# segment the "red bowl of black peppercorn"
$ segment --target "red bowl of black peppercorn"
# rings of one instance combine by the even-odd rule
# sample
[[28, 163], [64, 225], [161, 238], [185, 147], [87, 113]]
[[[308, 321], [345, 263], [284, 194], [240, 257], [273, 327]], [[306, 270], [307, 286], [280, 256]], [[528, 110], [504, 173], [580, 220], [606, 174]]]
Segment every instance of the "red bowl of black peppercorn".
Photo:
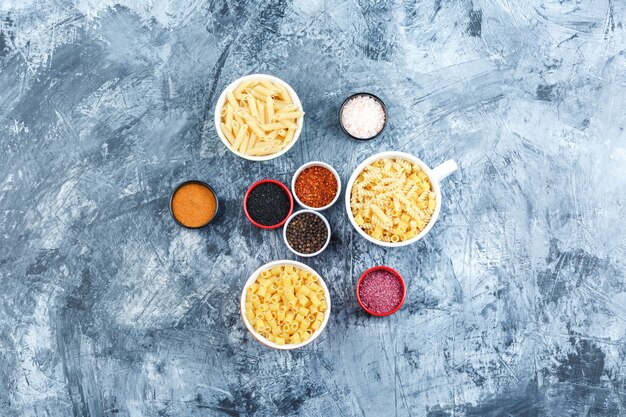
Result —
[[250, 186], [245, 195], [243, 203], [244, 212], [248, 220], [254, 225], [260, 228], [267, 229], [273, 229], [283, 226], [293, 211], [294, 201], [289, 189], [285, 185], [278, 181], [270, 179], [265, 179], [256, 182]]
[[331, 229], [329, 223], [323, 215], [313, 210], [304, 209], [296, 212], [291, 215], [286, 222], [283, 229], [283, 238], [288, 248], [295, 254], [302, 257], [312, 257], [317, 255], [324, 251], [330, 242]]

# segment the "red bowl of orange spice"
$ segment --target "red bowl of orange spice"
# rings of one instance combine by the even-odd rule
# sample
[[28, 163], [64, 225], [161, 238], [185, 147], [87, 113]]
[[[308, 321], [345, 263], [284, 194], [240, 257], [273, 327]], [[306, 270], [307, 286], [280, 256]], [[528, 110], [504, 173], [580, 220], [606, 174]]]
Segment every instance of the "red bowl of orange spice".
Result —
[[341, 181], [338, 173], [331, 165], [318, 161], [312, 161], [301, 166], [295, 173], [293, 177], [291, 186], [293, 195], [296, 201], [299, 205], [312, 210], [321, 211], [325, 210], [332, 206], [338, 199], [341, 189]]
[[199, 229], [209, 224], [215, 217], [217, 213], [219, 204], [217, 197], [212, 187], [206, 183], [198, 180], [191, 180], [182, 183], [177, 186], [171, 196], [170, 201], [170, 212], [175, 222], [181, 226], [190, 229]]

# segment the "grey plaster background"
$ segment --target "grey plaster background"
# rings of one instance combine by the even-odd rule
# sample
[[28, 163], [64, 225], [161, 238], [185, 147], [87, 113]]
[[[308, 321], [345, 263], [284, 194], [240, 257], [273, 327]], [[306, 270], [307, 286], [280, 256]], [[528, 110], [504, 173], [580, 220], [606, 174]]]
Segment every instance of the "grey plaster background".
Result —
[[[626, 212], [626, 5], [618, 0], [561, 1], [547, 0], [404, 1], [3, 0], [0, 4], [0, 416], [428, 416], [626, 416]], [[249, 338], [239, 318], [238, 299], [243, 280], [265, 261], [292, 257], [277, 232], [256, 231], [243, 217], [240, 199], [250, 182], [267, 176], [288, 182], [300, 163], [319, 158], [336, 166], [345, 181], [358, 162], [376, 151], [398, 149], [412, 152], [433, 165], [453, 157], [462, 169], [445, 182], [442, 216], [429, 237], [411, 247], [390, 251], [368, 244], [351, 229], [341, 204], [327, 212], [335, 233], [329, 250], [307, 262], [321, 273], [332, 289], [333, 313], [326, 332], [312, 346], [293, 352], [270, 351]], [[249, 163], [233, 156], [219, 142], [211, 122], [213, 106], [222, 88], [236, 78], [252, 72], [268, 72], [287, 80], [300, 95], [307, 113], [303, 137], [290, 153], [270, 163]], [[406, 278], [410, 288], [404, 309], [387, 319], [367, 317], [356, 304], [353, 285], [362, 271], [376, 263], [396, 267]], [[214, 225], [202, 231], [183, 231], [168, 217], [167, 200], [174, 184], [189, 178], [207, 179], [219, 192], [223, 209]], [[342, 136], [335, 119], [342, 98], [360, 89], [378, 93], [388, 104], [391, 124], [379, 140], [358, 144]]]

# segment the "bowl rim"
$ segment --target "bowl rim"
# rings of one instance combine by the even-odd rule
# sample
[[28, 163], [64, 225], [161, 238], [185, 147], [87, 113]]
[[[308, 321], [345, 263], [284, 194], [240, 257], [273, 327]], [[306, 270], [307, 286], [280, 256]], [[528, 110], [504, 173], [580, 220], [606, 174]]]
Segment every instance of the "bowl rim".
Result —
[[[399, 272], [392, 268], [384, 265], [380, 265], [369, 268], [365, 271], [360, 277], [357, 283], [356, 288], [356, 292], [357, 300], [362, 309], [369, 314], [379, 317], [383, 317], [391, 315], [398, 311], [403, 305], [405, 301], [406, 297], [407, 289], [406, 284], [403, 278]], [[369, 274], [377, 270], [381, 270], [386, 271], [391, 273], [398, 279], [402, 286], [402, 297], [398, 305], [393, 309], [388, 312], [384, 313], [378, 313], [368, 309], [361, 300], [359, 292], [359, 288], [364, 278]]]
[[[169, 211], [172, 218], [178, 225], [184, 228], [193, 230], [198, 229], [205, 227], [211, 223], [217, 215], [219, 208], [219, 199], [214, 189], [209, 184], [205, 182], [200, 180], [193, 179], [191, 180], [187, 180], [180, 183], [175, 187], [170, 196], [169, 203]], [[172, 204], [175, 195], [179, 189], [188, 184], [199, 184], [209, 189], [212, 193], [215, 199], [216, 205], [215, 211], [211, 217], [207, 222], [202, 225], [198, 226], [189, 226], [185, 225], [178, 220], [175, 216], [173, 212]]]
[[[439, 181], [429, 166], [424, 161], [413, 155], [405, 152], [397, 151], [383, 151], [375, 154], [367, 158], [358, 165], [354, 170], [346, 186], [345, 199], [345, 206], [350, 222], [357, 232], [367, 240], [380, 246], [389, 247], [400, 247], [412, 244], [420, 240], [430, 231], [437, 220], [439, 215], [442, 203], [442, 198]], [[410, 161], [419, 165], [425, 172], [428, 176], [436, 196], [437, 204], [429, 222], [423, 230], [413, 238], [398, 242], [386, 242], [375, 239], [369, 235], [362, 229], [358, 225], [355, 220], [350, 205], [350, 198], [351, 190], [356, 179], [366, 166], [377, 160], [385, 158], [394, 158], [399, 157]]]
[[[343, 132], [348, 136], [353, 139], [360, 141], [368, 141], [373, 139], [377, 137], [382, 134], [385, 129], [387, 125], [388, 119], [388, 114], [386, 105], [382, 99], [376, 95], [372, 93], [366, 92], [358, 92], [351, 95], [345, 99], [342, 103], [340, 107], [338, 116], [339, 118], [339, 124]], [[341, 115], [342, 117], [343, 110], [348, 101], [359, 96], [369, 96], [373, 98], [380, 103], [383, 109], [385, 118], [383, 126], [379, 132], [373, 136], [368, 138], [361, 138], [354, 136], [347, 131], [343, 124]]]
[[[341, 179], [337, 171], [331, 165], [321, 161], [311, 161], [301, 165], [295, 172], [292, 178], [291, 185], [291, 189], [293, 196], [295, 200], [298, 204], [306, 209], [320, 212], [326, 210], [332, 206], [338, 201], [341, 191]], [[297, 195], [295, 188], [295, 184], [298, 177], [305, 169], [312, 166], [320, 166], [325, 168], [329, 170], [335, 177], [337, 181], [337, 191], [335, 196], [332, 201], [328, 204], [324, 206], [318, 208], [307, 205], [302, 202]]]
[[[330, 242], [331, 236], [332, 231], [329, 223], [327, 219], [320, 213], [314, 210], [308, 209], [303, 209], [295, 212], [291, 214], [285, 223], [283, 227], [283, 239], [288, 249], [293, 253], [298, 256], [303, 257], [313, 257], [320, 254], [326, 249]], [[303, 213], [311, 213], [321, 218], [326, 226], [328, 234], [325, 243], [320, 250], [310, 254], [304, 254], [299, 252], [292, 248], [287, 239], [287, 228], [289, 224], [294, 218]]]
[[[263, 265], [255, 270], [248, 278], [244, 284], [242, 291], [240, 303], [240, 311], [244, 324], [253, 337], [265, 346], [281, 350], [290, 350], [302, 347], [314, 341], [324, 330], [330, 317], [331, 307], [331, 302], [330, 293], [324, 280], [320, 274], [312, 268], [302, 262], [284, 259], [270, 262]], [[262, 271], [278, 265], [293, 265], [317, 275], [319, 279], [318, 281], [324, 290], [324, 294], [327, 302], [327, 309], [322, 324], [318, 330], [314, 332], [309, 339], [298, 344], [291, 344], [279, 345], [266, 339], [256, 332], [256, 331], [250, 323], [245, 315], [245, 298], [247, 289], [258, 277]]]
[[290, 144], [282, 150], [274, 154], [261, 156], [255, 156], [245, 155], [232, 149], [229, 142], [221, 131], [220, 124], [220, 111], [226, 100], [226, 93], [233, 90], [242, 82], [251, 79], [264, 79], [273, 81], [283, 85], [290, 94], [293, 101], [297, 106], [299, 111], [304, 111], [302, 104], [295, 90], [285, 81], [277, 77], [268, 74], [256, 73], [243, 76], [235, 80], [226, 86], [220, 95], [216, 103], [214, 111], [214, 126], [219, 138], [228, 150], [241, 158], [252, 161], [267, 161], [278, 157], [289, 151], [295, 144], [298, 140], [303, 129], [304, 120], [304, 116], [300, 117], [297, 122], [298, 127]]
[[[294, 206], [294, 200], [288, 187], [281, 182], [277, 180], [267, 178], [265, 179], [259, 180], [254, 183], [249, 187], [244, 195], [243, 201], [243, 205], [244, 213], [246, 217], [253, 225], [262, 229], [276, 229], [284, 225], [289, 218], [293, 212]], [[283, 189], [289, 198], [290, 206], [288, 213], [283, 220], [275, 225], [268, 226], [260, 224], [253, 220], [248, 212], [247, 207], [247, 200], [251, 191], [259, 185], [265, 183], [272, 183], [278, 185]]]

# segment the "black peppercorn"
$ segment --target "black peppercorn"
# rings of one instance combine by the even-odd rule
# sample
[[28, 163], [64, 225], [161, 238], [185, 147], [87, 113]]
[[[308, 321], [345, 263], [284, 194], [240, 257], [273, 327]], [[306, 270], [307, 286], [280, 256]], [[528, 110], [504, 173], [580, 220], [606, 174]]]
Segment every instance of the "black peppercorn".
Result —
[[286, 230], [287, 241], [290, 247], [297, 252], [303, 254], [309, 254], [317, 252], [325, 245], [329, 231], [324, 221], [318, 215], [307, 212], [295, 216], [288, 224]]

